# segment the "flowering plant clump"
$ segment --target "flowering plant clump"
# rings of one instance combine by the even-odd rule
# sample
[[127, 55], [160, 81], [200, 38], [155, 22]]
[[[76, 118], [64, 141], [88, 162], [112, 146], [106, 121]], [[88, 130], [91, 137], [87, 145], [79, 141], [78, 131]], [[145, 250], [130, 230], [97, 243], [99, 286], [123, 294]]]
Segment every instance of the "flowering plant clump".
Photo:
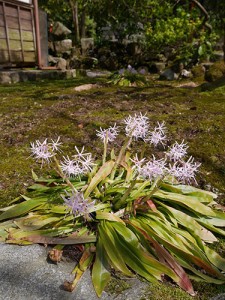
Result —
[[[64, 155], [62, 151], [63, 146], [59, 138], [55, 141], [51, 140], [37, 141], [31, 144], [32, 156], [43, 164], [46, 163], [55, 170], [55, 175], [50, 178], [39, 178], [33, 171], [33, 177], [36, 183], [29, 187], [27, 194], [15, 199], [10, 207], [4, 208], [0, 216], [0, 239], [8, 243], [23, 245], [38, 243], [54, 245], [57, 254], [67, 245], [83, 244], [83, 255], [72, 273], [76, 275], [72, 282], [64, 282], [65, 289], [72, 291], [75, 287], [78, 280], [86, 269], [90, 267], [92, 271], [92, 280], [96, 292], [99, 297], [110, 279], [112, 268], [130, 278], [138, 274], [149, 281], [165, 281], [168, 277], [191, 295], [195, 294], [190, 279], [212, 283], [221, 284], [225, 282], [225, 259], [207, 245], [217, 241], [216, 235], [225, 236], [223, 228], [225, 224], [224, 208], [215, 203], [216, 194], [190, 186], [196, 183], [196, 177], [200, 164], [187, 154], [188, 145], [183, 141], [175, 143], [166, 148], [168, 137], [167, 130], [164, 123], [157, 123], [156, 128], [151, 128], [149, 118], [141, 113], [126, 118], [123, 122], [124, 128], [114, 125], [108, 128], [97, 131], [97, 136], [103, 141], [104, 149], [101, 160], [96, 160], [88, 153], [75, 147], [75, 154], [71, 157]], [[123, 131], [125, 136], [123, 145], [118, 154], [114, 149], [109, 152], [108, 145], [118, 138], [119, 131]], [[144, 142], [139, 152], [132, 153], [132, 145], [137, 142]], [[162, 150], [158, 156], [152, 149], [159, 146]], [[58, 257], [51, 251], [50, 258], [58, 262]], [[150, 156], [145, 154], [151, 152]]]
[[141, 69], [138, 71], [130, 65], [127, 66], [129, 67], [120, 69], [120, 70], [112, 75], [110, 80], [109, 83], [112, 83], [116, 85], [123, 86], [142, 86], [146, 84], [147, 82], [146, 77], [147, 73], [145, 69]]

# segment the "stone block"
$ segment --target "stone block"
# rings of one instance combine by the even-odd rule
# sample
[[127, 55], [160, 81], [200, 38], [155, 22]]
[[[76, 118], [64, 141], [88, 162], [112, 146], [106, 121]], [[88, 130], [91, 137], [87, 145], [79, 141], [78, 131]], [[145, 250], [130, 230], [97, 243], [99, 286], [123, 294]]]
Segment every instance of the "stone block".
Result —
[[72, 33], [71, 32], [65, 25], [64, 25], [60, 22], [55, 22], [53, 25], [53, 27], [52, 34], [59, 37], [64, 36], [64, 37]]
[[81, 38], [81, 42], [82, 54], [86, 54], [88, 50], [93, 49], [94, 45], [94, 39], [92, 38]]
[[67, 66], [67, 61], [65, 59], [61, 58], [59, 58], [56, 64], [57, 69], [62, 70], [62, 71], [66, 70]]
[[5, 71], [1, 72], [0, 73], [0, 83], [3, 84], [8, 84], [12, 83], [11, 78], [11, 74], [8, 72], [3, 72]]
[[70, 55], [72, 47], [72, 40], [70, 39], [66, 39], [61, 41], [56, 41], [54, 42], [55, 50], [58, 55], [63, 54], [65, 53]]

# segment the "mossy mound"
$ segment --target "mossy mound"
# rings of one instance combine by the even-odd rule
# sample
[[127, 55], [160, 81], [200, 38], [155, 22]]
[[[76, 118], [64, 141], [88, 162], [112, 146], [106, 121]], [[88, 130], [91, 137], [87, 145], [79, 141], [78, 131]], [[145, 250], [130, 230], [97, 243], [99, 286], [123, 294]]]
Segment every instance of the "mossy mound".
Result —
[[213, 82], [208, 82], [201, 85], [201, 90], [204, 91], [212, 91], [216, 89], [221, 89], [222, 93], [224, 89], [224, 93], [225, 91], [225, 74], [224, 76], [218, 79]]
[[199, 82], [204, 81], [205, 77], [205, 69], [203, 65], [197, 65], [195, 66], [194, 66], [191, 70], [194, 79]]
[[225, 75], [225, 62], [223, 61], [219, 61], [215, 63], [209, 68], [209, 69], [206, 73], [205, 78], [207, 81], [212, 82], [213, 82], [219, 79]]

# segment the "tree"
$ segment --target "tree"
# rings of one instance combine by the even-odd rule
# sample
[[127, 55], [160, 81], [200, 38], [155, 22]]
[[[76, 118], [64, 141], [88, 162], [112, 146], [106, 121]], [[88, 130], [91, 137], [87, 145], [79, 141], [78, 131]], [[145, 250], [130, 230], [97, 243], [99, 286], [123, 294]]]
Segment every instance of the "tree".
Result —
[[77, 45], [80, 41], [80, 37], [85, 37], [85, 24], [86, 10], [90, 0], [65, 0], [67, 1], [59, 0], [48, 0], [50, 1], [39, 0], [39, 4], [40, 8], [44, 9], [48, 14], [50, 19], [55, 20], [61, 21], [62, 22], [69, 28], [73, 29], [74, 33], [74, 40]]
[[[96, 24], [98, 33], [102, 27], [110, 25], [113, 31], [118, 34], [118, 38], [122, 40], [125, 37], [133, 34], [142, 32], [146, 39], [145, 45], [156, 51], [161, 51], [167, 46], [176, 50], [179, 56], [186, 57], [196, 55], [196, 50], [202, 56], [207, 54], [211, 49], [211, 43], [215, 38], [215, 29], [225, 28], [225, 19], [224, 15], [225, 9], [225, 2], [218, 0], [214, 1], [206, 0], [144, 0], [140, 1], [134, 0], [52, 0], [47, 1], [39, 0], [40, 6], [46, 10], [51, 18], [55, 20], [59, 20], [74, 31], [74, 39], [76, 44], [80, 42], [80, 37], [85, 37], [86, 33], [86, 24], [87, 16], [92, 18]], [[179, 52], [182, 52], [180, 56]]]
[[207, 10], [211, 12], [210, 13], [215, 22], [216, 27], [220, 34], [223, 34], [223, 43], [224, 59], [225, 62], [225, 1], [217, 0], [212, 1], [208, 0], [205, 0], [205, 6], [209, 9]]

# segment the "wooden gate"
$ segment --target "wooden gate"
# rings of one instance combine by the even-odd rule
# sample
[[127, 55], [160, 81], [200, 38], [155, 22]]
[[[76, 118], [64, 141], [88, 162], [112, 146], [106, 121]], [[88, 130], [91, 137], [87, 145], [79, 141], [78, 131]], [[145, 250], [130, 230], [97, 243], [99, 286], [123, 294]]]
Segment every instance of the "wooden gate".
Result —
[[32, 1], [27, 0], [15, 1], [11, 0], [3, 1], [0, 0], [0, 65], [6, 65], [29, 66], [35, 65], [36, 61], [35, 29], [34, 20], [34, 15], [33, 8]]

